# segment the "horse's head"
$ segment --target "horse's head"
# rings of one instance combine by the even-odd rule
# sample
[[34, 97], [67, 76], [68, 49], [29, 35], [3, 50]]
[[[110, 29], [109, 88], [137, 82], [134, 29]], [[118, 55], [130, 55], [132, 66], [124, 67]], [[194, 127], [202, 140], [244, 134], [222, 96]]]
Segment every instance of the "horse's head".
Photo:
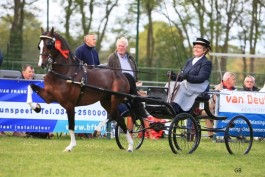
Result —
[[64, 59], [68, 59], [68, 56], [70, 51], [68, 46], [65, 40], [59, 35], [55, 32], [53, 27], [50, 31], [43, 32], [45, 31], [41, 28], [41, 31], [42, 35], [40, 35], [40, 41], [38, 45], [38, 47], [40, 51], [40, 55], [39, 59], [38, 66], [44, 68], [48, 66], [46, 65], [50, 65], [56, 62], [60, 63], [60, 58]]

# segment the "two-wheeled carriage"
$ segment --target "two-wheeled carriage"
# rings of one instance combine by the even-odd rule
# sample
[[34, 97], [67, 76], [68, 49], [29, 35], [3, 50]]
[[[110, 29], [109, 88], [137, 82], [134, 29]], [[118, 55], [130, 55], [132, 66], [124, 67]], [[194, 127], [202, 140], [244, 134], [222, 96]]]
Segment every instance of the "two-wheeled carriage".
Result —
[[[216, 137], [225, 143], [227, 149], [230, 154], [247, 154], [251, 150], [253, 139], [253, 130], [250, 122], [244, 115], [238, 115], [230, 119], [226, 117], [213, 115], [209, 107], [209, 103], [210, 95], [215, 94], [219, 94], [219, 92], [207, 92], [209, 93], [204, 93], [197, 97], [195, 102], [190, 112], [176, 114], [173, 108], [165, 100], [165, 98], [157, 97], [154, 94], [150, 97], [134, 97], [133, 101], [140, 101], [145, 102], [146, 108], [151, 114], [157, 114], [159, 115], [164, 114], [170, 123], [170, 126], [161, 125], [161, 123], [151, 122], [149, 120], [149, 126], [146, 128], [144, 121], [148, 121], [143, 118], [138, 118], [129, 108], [127, 113], [124, 113], [125, 121], [135, 143], [133, 148], [139, 149], [143, 143], [144, 139], [144, 136], [138, 136], [145, 134], [146, 129], [162, 129], [168, 131], [168, 139], [170, 147], [173, 153], [191, 153], [196, 150], [200, 143], [203, 131], [214, 132]], [[127, 142], [125, 136], [118, 125], [115, 132], [116, 141], [120, 149], [127, 147]], [[204, 119], [210, 119], [216, 121], [226, 121], [227, 125], [224, 127], [219, 127], [209, 128], [203, 125], [202, 120]], [[203, 116], [195, 112], [199, 109], [203, 110], [207, 113], [207, 116]], [[165, 92], [166, 88], [157, 88], [161, 90], [160, 94]]]

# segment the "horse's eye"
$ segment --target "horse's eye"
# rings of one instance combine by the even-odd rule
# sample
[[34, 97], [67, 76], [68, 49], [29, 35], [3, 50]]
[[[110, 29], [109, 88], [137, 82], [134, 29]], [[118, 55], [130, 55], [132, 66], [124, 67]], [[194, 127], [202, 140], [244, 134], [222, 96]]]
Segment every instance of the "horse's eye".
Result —
[[47, 42], [47, 46], [46, 44], [48, 50], [52, 50], [54, 46], [54, 45], [53, 41], [51, 41]]

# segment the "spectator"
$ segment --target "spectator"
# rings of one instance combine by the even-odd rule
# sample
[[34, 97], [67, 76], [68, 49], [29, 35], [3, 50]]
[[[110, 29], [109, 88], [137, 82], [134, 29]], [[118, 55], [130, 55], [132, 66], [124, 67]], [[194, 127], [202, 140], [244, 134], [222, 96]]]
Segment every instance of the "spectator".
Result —
[[[20, 77], [17, 79], [23, 79], [30, 80], [34, 79], [34, 67], [28, 64], [27, 64], [23, 66], [22, 69], [22, 73]], [[23, 137], [27, 135], [23, 132], [13, 132], [13, 136], [19, 136], [17, 137], [21, 136]]]
[[[27, 65], [27, 64], [23, 66], [22, 69], [22, 73], [20, 77], [17, 79], [25, 79], [29, 80], [34, 79], [34, 70], [33, 66], [29, 65]], [[19, 132], [15, 131], [14, 133], [13, 131], [13, 136], [20, 137], [24, 137], [27, 135], [23, 132]], [[5, 132], [1, 132], [1, 135], [4, 136], [5, 134]]]
[[[225, 72], [222, 79], [221, 83], [214, 87], [216, 88], [213, 89], [218, 90], [232, 90], [230, 91], [236, 90], [235, 86], [236, 82], [236, 75], [234, 73], [230, 72]], [[216, 95], [214, 95], [210, 98], [209, 102], [209, 106], [210, 110], [213, 115], [215, 114], [215, 107], [216, 99]], [[206, 127], [209, 128], [213, 128], [214, 122], [214, 120], [209, 119], [205, 119]], [[209, 131], [208, 130], [208, 135], [211, 139], [213, 136], [213, 132]], [[201, 114], [201, 115], [207, 115], [205, 111], [204, 110]]]
[[[128, 80], [130, 85], [130, 94], [132, 94], [139, 95], [139, 94], [136, 87], [136, 81], [138, 85], [142, 82], [138, 82], [137, 71], [137, 66], [135, 61], [132, 55], [130, 55], [127, 51], [128, 44], [128, 40], [124, 37], [122, 37], [117, 40], [116, 45], [116, 49], [113, 53], [108, 56], [108, 67], [112, 68], [113, 69], [121, 69], [121, 70], [124, 74]], [[145, 109], [143, 104], [140, 102], [133, 105], [135, 111], [139, 111], [136, 114], [144, 118], [145, 118], [149, 119], [147, 120], [156, 119], [148, 113]], [[149, 132], [150, 129], [147, 129], [147, 134], [144, 136], [149, 137], [152, 139], [155, 139]], [[145, 120], [145, 126], [149, 128], [149, 122]], [[122, 105], [119, 105], [118, 109], [122, 107]]]
[[[33, 66], [29, 64], [25, 64], [22, 68], [22, 74], [20, 78], [19, 76], [19, 79], [32, 80], [33, 80], [35, 75], [35, 71]], [[52, 137], [54, 135], [51, 133], [47, 133], [31, 132], [26, 132], [26, 135], [29, 136], [33, 137], [42, 138]], [[18, 132], [21, 133], [23, 132]]]
[[23, 79], [30, 80], [34, 79], [34, 77], [35, 71], [33, 66], [28, 64], [25, 64], [22, 68], [22, 72], [21, 76], [17, 79]]
[[[22, 74], [20, 78], [19, 76], [19, 79], [32, 80], [33, 80], [35, 75], [35, 71], [33, 66], [28, 64], [25, 64], [22, 68]], [[26, 135], [29, 136], [39, 138], [45, 138], [49, 137], [49, 138], [53, 136], [53, 134], [51, 133], [47, 133], [31, 132], [26, 132]]]
[[[93, 34], [88, 34], [84, 36], [84, 44], [83, 44], [76, 48], [75, 55], [78, 59], [82, 60], [85, 64], [89, 66], [93, 66], [100, 65], [99, 57], [97, 52], [95, 48], [96, 44], [96, 36]], [[83, 137], [83, 136], [87, 138], [92, 138], [92, 134], [90, 133], [77, 133], [78, 136]]]
[[249, 75], [247, 75], [244, 80], [243, 87], [243, 91], [259, 91], [259, 90], [255, 85], [255, 78], [253, 76]]
[[236, 82], [236, 75], [234, 73], [230, 72], [225, 72], [223, 76], [223, 78], [220, 84], [218, 84], [215, 88], [215, 90], [224, 90], [222, 89], [229, 90], [236, 90], [235, 86]]
[[83, 44], [76, 49], [75, 54], [76, 57], [81, 60], [88, 65], [93, 65], [91, 66], [99, 65], [100, 63], [99, 59], [98, 54], [95, 48], [96, 44], [96, 36], [93, 34], [89, 34], [85, 36], [84, 37], [84, 44]]

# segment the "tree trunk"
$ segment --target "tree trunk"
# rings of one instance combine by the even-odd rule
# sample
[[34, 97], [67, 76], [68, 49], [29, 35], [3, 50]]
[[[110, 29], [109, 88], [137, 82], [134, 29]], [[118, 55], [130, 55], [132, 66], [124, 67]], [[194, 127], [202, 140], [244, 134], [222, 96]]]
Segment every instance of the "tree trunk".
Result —
[[15, 3], [14, 10], [14, 18], [12, 22], [11, 30], [10, 35], [10, 51], [9, 56], [11, 61], [18, 60], [22, 60], [23, 42], [23, 30], [24, 14], [24, 10], [25, 0], [14, 0], [14, 5]]

